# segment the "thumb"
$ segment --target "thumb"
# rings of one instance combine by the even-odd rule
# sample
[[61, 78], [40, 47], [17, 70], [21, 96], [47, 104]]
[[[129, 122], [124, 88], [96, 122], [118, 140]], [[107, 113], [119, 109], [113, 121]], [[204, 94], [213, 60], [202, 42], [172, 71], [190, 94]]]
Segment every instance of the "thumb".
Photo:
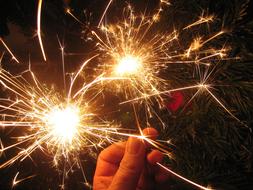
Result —
[[118, 170], [113, 179], [109, 189], [112, 190], [135, 190], [137, 186], [141, 173], [144, 167], [145, 155], [145, 147], [144, 143], [140, 140], [136, 138], [132, 137], [130, 137], [127, 142], [126, 149], [124, 155], [124, 156], [121, 162]]

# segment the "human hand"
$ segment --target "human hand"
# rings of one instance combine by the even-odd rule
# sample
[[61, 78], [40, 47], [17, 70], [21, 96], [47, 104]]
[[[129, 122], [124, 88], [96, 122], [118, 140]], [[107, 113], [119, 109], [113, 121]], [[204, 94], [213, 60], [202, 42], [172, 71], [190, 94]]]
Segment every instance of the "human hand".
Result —
[[[103, 150], [100, 154], [98, 160], [94, 178], [93, 185], [94, 190], [137, 190], [135, 189], [147, 190], [154, 189], [155, 185], [167, 179], [168, 175], [156, 165], [156, 162], [161, 162], [163, 158], [162, 153], [157, 150], [153, 150], [147, 154], [147, 151], [150, 145], [148, 145], [141, 140], [134, 137], [129, 137], [128, 142], [122, 142], [116, 143]], [[143, 134], [151, 139], [155, 140], [158, 135], [157, 131], [153, 128], [147, 128], [143, 130]]]

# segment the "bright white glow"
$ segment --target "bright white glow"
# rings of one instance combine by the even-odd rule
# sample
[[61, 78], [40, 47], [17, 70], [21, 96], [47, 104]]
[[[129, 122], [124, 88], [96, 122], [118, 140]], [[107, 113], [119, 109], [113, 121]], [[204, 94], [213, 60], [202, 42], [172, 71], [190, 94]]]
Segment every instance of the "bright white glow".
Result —
[[126, 55], [126, 56], [120, 59], [117, 66], [115, 70], [116, 74], [121, 75], [126, 75], [137, 74], [137, 73], [139, 70], [141, 66], [141, 62], [139, 58], [137, 57], [135, 57], [131, 55]]
[[52, 134], [59, 140], [63, 143], [68, 142], [70, 143], [72, 140], [75, 134], [77, 133], [78, 129], [79, 121], [80, 123], [79, 111], [76, 107], [72, 107], [70, 106], [63, 109], [59, 108], [57, 108], [53, 109], [47, 116], [47, 121], [50, 128], [51, 126], [52, 130]]

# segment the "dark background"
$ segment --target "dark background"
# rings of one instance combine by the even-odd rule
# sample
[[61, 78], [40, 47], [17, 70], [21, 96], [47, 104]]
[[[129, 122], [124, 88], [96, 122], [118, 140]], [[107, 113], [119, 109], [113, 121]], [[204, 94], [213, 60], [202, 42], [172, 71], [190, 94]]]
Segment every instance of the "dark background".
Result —
[[[18, 73], [28, 67], [29, 56], [30, 57], [33, 69], [38, 78], [49, 85], [54, 85], [56, 89], [61, 90], [63, 86], [62, 77], [61, 55], [57, 39], [58, 34], [60, 41], [64, 41], [66, 54], [66, 72], [74, 71], [80, 64], [83, 61], [92, 54], [93, 44], [86, 40], [87, 36], [87, 26], [95, 28], [106, 5], [107, 1], [103, 0], [74, 0], [70, 1], [52, 0], [45, 0], [42, 7], [42, 37], [48, 61], [44, 62], [36, 35], [36, 21], [37, 1], [33, 0], [0, 0], [0, 35], [5, 41], [11, 49], [16, 57], [20, 60], [21, 64], [18, 64], [13, 61], [7, 52], [2, 61], [2, 67], [13, 73]], [[168, 26], [175, 26], [180, 27], [192, 22], [205, 10], [211, 13], [215, 13], [220, 24], [231, 31], [229, 41], [233, 46], [232, 56], [239, 55], [247, 62], [252, 62], [253, 42], [252, 33], [253, 1], [219, 0], [212, 1], [196, 0], [183, 0], [181, 1], [172, 1], [172, 8], [167, 10], [163, 13], [164, 17], [161, 22], [160, 29], [166, 28]], [[235, 162], [235, 158], [229, 158], [229, 154], [223, 157], [219, 155], [211, 165], [206, 164], [209, 170], [203, 170], [203, 173], [199, 172], [194, 173], [186, 172], [186, 175], [202, 183], [209, 184], [216, 184], [217, 189], [252, 189], [252, 152], [253, 146], [247, 155], [247, 159], [244, 159], [245, 165], [240, 165], [240, 157]], [[35, 174], [37, 175], [31, 180], [26, 180], [13, 189], [31, 189], [36, 190], [43, 189], [59, 189], [58, 185], [61, 181], [61, 171], [55, 171], [50, 166], [50, 157], [46, 156], [41, 152], [36, 152], [33, 156], [34, 163], [28, 159], [21, 163], [15, 164], [0, 171], [0, 189], [3, 190], [11, 189], [12, 180], [16, 173], [20, 171], [20, 178]], [[152, 13], [158, 6], [158, 1], [154, 0], [135, 1], [129, 1], [135, 8], [136, 12], [140, 12], [146, 9], [147, 13]], [[76, 171], [68, 176], [66, 186], [70, 189], [84, 189], [81, 172]], [[116, 21], [121, 14], [122, 8], [126, 5], [125, 1], [118, 0], [110, 7], [107, 19], [111, 21]], [[89, 181], [92, 181], [95, 164], [95, 159], [83, 158], [84, 166]], [[192, 189], [192, 187], [174, 180], [171, 184], [171, 189]], [[73, 12], [86, 26], [83, 26], [65, 13], [66, 8], [71, 8]], [[248, 2], [245, 12], [240, 19], [236, 18], [244, 2]], [[182, 162], [182, 167], [177, 168], [179, 171], [190, 170]], [[0, 43], [0, 53], [4, 51], [3, 47]], [[0, 138], [3, 139], [5, 134], [1, 131]], [[247, 119], [252, 122], [252, 113]], [[202, 170], [196, 166], [192, 166], [192, 168], [196, 167], [196, 171]], [[232, 170], [228, 172], [228, 168], [236, 168]], [[227, 148], [231, 145], [229, 144], [223, 147]], [[247, 77], [250, 82], [252, 78]], [[5, 159], [3, 155], [0, 160]], [[203, 160], [210, 159], [205, 157]], [[167, 189], [168, 185], [163, 188]], [[249, 93], [248, 97], [252, 97]], [[178, 150], [180, 152], [180, 144]]]

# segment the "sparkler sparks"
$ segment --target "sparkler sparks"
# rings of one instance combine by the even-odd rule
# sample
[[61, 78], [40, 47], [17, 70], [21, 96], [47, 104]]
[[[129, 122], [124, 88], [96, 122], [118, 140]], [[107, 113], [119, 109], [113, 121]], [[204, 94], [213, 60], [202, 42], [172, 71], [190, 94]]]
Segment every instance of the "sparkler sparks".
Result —
[[18, 184], [25, 180], [27, 180], [31, 178], [35, 177], [35, 175], [32, 175], [21, 179], [17, 179], [19, 174], [19, 173], [18, 171], [13, 180], [12, 187], [12, 188]]
[[[63, 173], [62, 187], [64, 187], [64, 183], [68, 170], [72, 170], [73, 166], [76, 165], [83, 170], [79, 156], [81, 152], [88, 154], [93, 148], [103, 146], [105, 142], [115, 142], [113, 135], [117, 133], [117, 127], [113, 127], [109, 122], [104, 121], [99, 117], [92, 113], [90, 104], [95, 101], [95, 97], [98, 97], [99, 93], [91, 93], [92, 100], [85, 100], [84, 93], [73, 98], [71, 94], [66, 101], [62, 100], [58, 93], [48, 89], [40, 83], [31, 70], [27, 70], [18, 76], [14, 76], [2, 69], [0, 73], [0, 82], [2, 86], [14, 94], [14, 98], [0, 98], [0, 113], [1, 118], [0, 125], [4, 130], [12, 131], [13, 130], [22, 130], [21, 135], [16, 138], [17, 142], [5, 147], [1, 141], [1, 147], [0, 152], [2, 153], [14, 148], [20, 148], [20, 150], [15, 156], [0, 164], [0, 168], [6, 167], [18, 161], [22, 161], [31, 157], [34, 152], [38, 150], [49, 153], [53, 158], [53, 163], [57, 168], [61, 162], [68, 162], [69, 164], [64, 164]], [[22, 76], [28, 73], [32, 76], [33, 85]], [[79, 76], [75, 75], [76, 77], [72, 79], [71, 88]], [[86, 94], [92, 86], [88, 83], [89, 88], [85, 88]], [[14, 178], [15, 184], [18, 184]], [[85, 182], [87, 182], [84, 175]]]
[[[161, 1], [157, 12], [152, 15], [136, 15], [130, 4], [124, 11], [123, 20], [113, 24], [101, 25], [100, 29], [102, 33], [91, 31], [97, 42], [98, 49], [101, 54], [103, 72], [110, 77], [126, 77], [128, 81], [117, 81], [114, 88], [124, 93], [127, 99], [120, 104], [136, 101], [144, 102], [150, 116], [155, 115], [152, 111], [151, 105], [153, 104], [150, 98], [154, 98], [162, 108], [162, 95], [176, 91], [189, 89], [206, 90], [223, 109], [239, 122], [239, 120], [217, 99], [208, 87], [211, 85], [206, 84], [208, 77], [200, 80], [199, 84], [195, 84], [184, 87], [173, 88], [173, 81], [170, 83], [160, 75], [161, 72], [167, 70], [171, 64], [194, 64], [194, 67], [200, 67], [197, 65], [203, 65], [207, 67], [206, 71], [210, 66], [210, 62], [221, 59], [225, 59], [227, 50], [224, 46], [220, 49], [216, 49], [206, 44], [225, 34], [225, 30], [221, 30], [208, 37], [198, 37], [194, 38], [187, 49], [183, 49], [178, 46], [180, 35], [180, 31], [175, 30], [169, 33], [160, 33], [158, 30], [154, 35], [151, 29], [154, 27], [165, 5], [169, 5], [168, 1]], [[181, 29], [184, 30], [206, 23], [211, 23], [214, 19], [214, 15], [203, 16], [204, 12], [198, 20]], [[198, 94], [197, 92], [191, 100]], [[112, 3], [111, 0], [108, 5]], [[202, 75], [200, 71], [200, 76]]]
[[[175, 31], [169, 34], [159, 35], [151, 35], [150, 29], [156, 21], [162, 11], [162, 8], [167, 1], [161, 1], [160, 7], [158, 9], [154, 14], [156, 19], [152, 16], [149, 17], [144, 15], [135, 15], [133, 8], [129, 4], [124, 11], [124, 20], [114, 24], [100, 24], [99, 32], [94, 30], [91, 32], [96, 41], [100, 56], [100, 61], [101, 63], [99, 67], [106, 76], [116, 78], [125, 77], [126, 80], [111, 81], [110, 84], [114, 84], [112, 90], [123, 93], [128, 100], [129, 98], [144, 97], [148, 94], [152, 94], [165, 89], [169, 86], [167, 82], [158, 75], [159, 72], [167, 67], [166, 62], [168, 58], [166, 50], [173, 42], [177, 38], [177, 34]], [[149, 115], [151, 115], [150, 104], [153, 104], [149, 99], [145, 99], [145, 106], [147, 106], [147, 111]], [[161, 98], [159, 95], [154, 97], [160, 106], [161, 108]]]
[[109, 2], [106, 7], [103, 13], [99, 22], [98, 27], [100, 27], [107, 12], [109, 8], [113, 1], [114, 0], [109, 0]]
[[[7, 45], [3, 40], [1, 37], [0, 40], [6, 49], [10, 54], [12, 56], [12, 60], [13, 59], [18, 63], [19, 63], [18, 59], [17, 59]], [[3, 56], [2, 54], [1, 58], [2, 60], [2, 56]]]
[[41, 12], [43, 0], [38, 0], [38, 4], [37, 19], [37, 34], [39, 42], [43, 57], [45, 61], [47, 60], [43, 44], [41, 34]]
[[209, 23], [213, 21], [214, 20], [214, 16], [213, 15], [207, 16], [203, 16], [204, 14], [203, 15], [199, 17], [199, 19], [195, 22], [185, 27], [184, 30], [187, 29], [189, 29], [194, 26], [200, 25], [204, 23]]

